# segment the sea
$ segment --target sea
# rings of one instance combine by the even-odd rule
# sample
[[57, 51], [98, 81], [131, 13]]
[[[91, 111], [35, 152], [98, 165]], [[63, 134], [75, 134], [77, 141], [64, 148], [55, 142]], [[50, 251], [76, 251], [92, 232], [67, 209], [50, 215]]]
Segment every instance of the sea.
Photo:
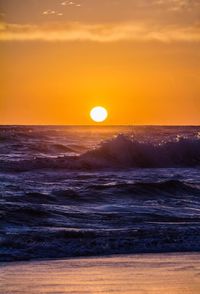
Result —
[[177, 127], [159, 126], [0, 126], [0, 261], [5, 262], [40, 259], [65, 258], [81, 256], [100, 256], [114, 254], [177, 252], [189, 252], [200, 251], [200, 126], [181, 126]]

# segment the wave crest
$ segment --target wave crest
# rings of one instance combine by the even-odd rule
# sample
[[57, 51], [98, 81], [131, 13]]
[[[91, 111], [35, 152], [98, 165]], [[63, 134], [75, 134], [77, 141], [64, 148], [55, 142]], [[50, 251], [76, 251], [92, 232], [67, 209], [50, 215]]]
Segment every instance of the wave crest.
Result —
[[167, 142], [162, 144], [142, 143], [132, 139], [124, 135], [119, 135], [113, 139], [107, 141], [102, 143], [99, 148], [87, 152], [81, 156], [80, 155], [80, 160], [92, 166], [103, 167], [138, 167], [142, 168], [165, 167], [183, 167], [196, 166], [200, 165], [200, 139], [188, 139], [180, 138], [174, 142]]
[[102, 142], [99, 147], [84, 153], [79, 156], [66, 156], [54, 158], [35, 158], [32, 160], [26, 160], [14, 162], [10, 162], [0, 161], [0, 170], [28, 171], [27, 170], [48, 168], [88, 170], [106, 168], [153, 168], [176, 167], [196, 167], [200, 166], [200, 138], [191, 139], [179, 138], [175, 141], [166, 142], [161, 144], [144, 143], [134, 140], [127, 136], [121, 134], [110, 140]]

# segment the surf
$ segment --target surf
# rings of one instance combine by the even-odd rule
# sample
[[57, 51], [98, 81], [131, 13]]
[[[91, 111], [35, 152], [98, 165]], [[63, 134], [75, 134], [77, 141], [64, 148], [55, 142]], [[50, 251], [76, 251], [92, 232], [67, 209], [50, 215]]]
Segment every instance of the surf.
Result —
[[119, 168], [119, 169], [136, 168], [148, 168], [193, 167], [200, 167], [200, 139], [198, 136], [195, 138], [178, 138], [174, 141], [167, 141], [162, 143], [142, 142], [123, 134], [120, 134], [115, 137], [104, 141], [94, 148], [80, 155], [66, 156], [60, 156], [53, 158], [48, 158], [36, 157], [30, 160], [19, 160], [10, 162], [1, 160], [0, 163], [0, 170], [15, 171], [25, 171], [37, 169], [51, 169], [49, 168], [57, 169], [82, 170], [114, 169]]

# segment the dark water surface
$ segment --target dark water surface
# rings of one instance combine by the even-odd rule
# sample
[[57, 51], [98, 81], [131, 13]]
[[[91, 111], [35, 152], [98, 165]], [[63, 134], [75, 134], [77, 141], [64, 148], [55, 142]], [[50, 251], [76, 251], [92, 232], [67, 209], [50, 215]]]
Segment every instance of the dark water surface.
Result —
[[0, 126], [0, 261], [9, 261], [42, 258], [51, 258], [122, 253], [179, 251], [200, 251], [200, 127], [104, 127], [12, 126]]

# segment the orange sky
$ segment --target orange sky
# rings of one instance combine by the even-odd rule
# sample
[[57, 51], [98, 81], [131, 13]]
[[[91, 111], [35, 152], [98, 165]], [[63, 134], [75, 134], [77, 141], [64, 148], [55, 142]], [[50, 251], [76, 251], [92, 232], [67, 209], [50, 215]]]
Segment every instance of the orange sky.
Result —
[[101, 105], [107, 108], [109, 112], [109, 117], [105, 124], [200, 124], [200, 28], [198, 24], [200, 17], [200, 1], [191, 1], [189, 7], [186, 0], [174, 1], [170, 0], [162, 1], [151, 0], [87, 1], [62, 1], [50, 0], [46, 1], [32, 0], [6, 0], [1, 2], [0, 12], [2, 20], [0, 27], [0, 48], [1, 64], [0, 81], [1, 85], [0, 100], [0, 124], [93, 124], [89, 117], [89, 111], [93, 106]]

